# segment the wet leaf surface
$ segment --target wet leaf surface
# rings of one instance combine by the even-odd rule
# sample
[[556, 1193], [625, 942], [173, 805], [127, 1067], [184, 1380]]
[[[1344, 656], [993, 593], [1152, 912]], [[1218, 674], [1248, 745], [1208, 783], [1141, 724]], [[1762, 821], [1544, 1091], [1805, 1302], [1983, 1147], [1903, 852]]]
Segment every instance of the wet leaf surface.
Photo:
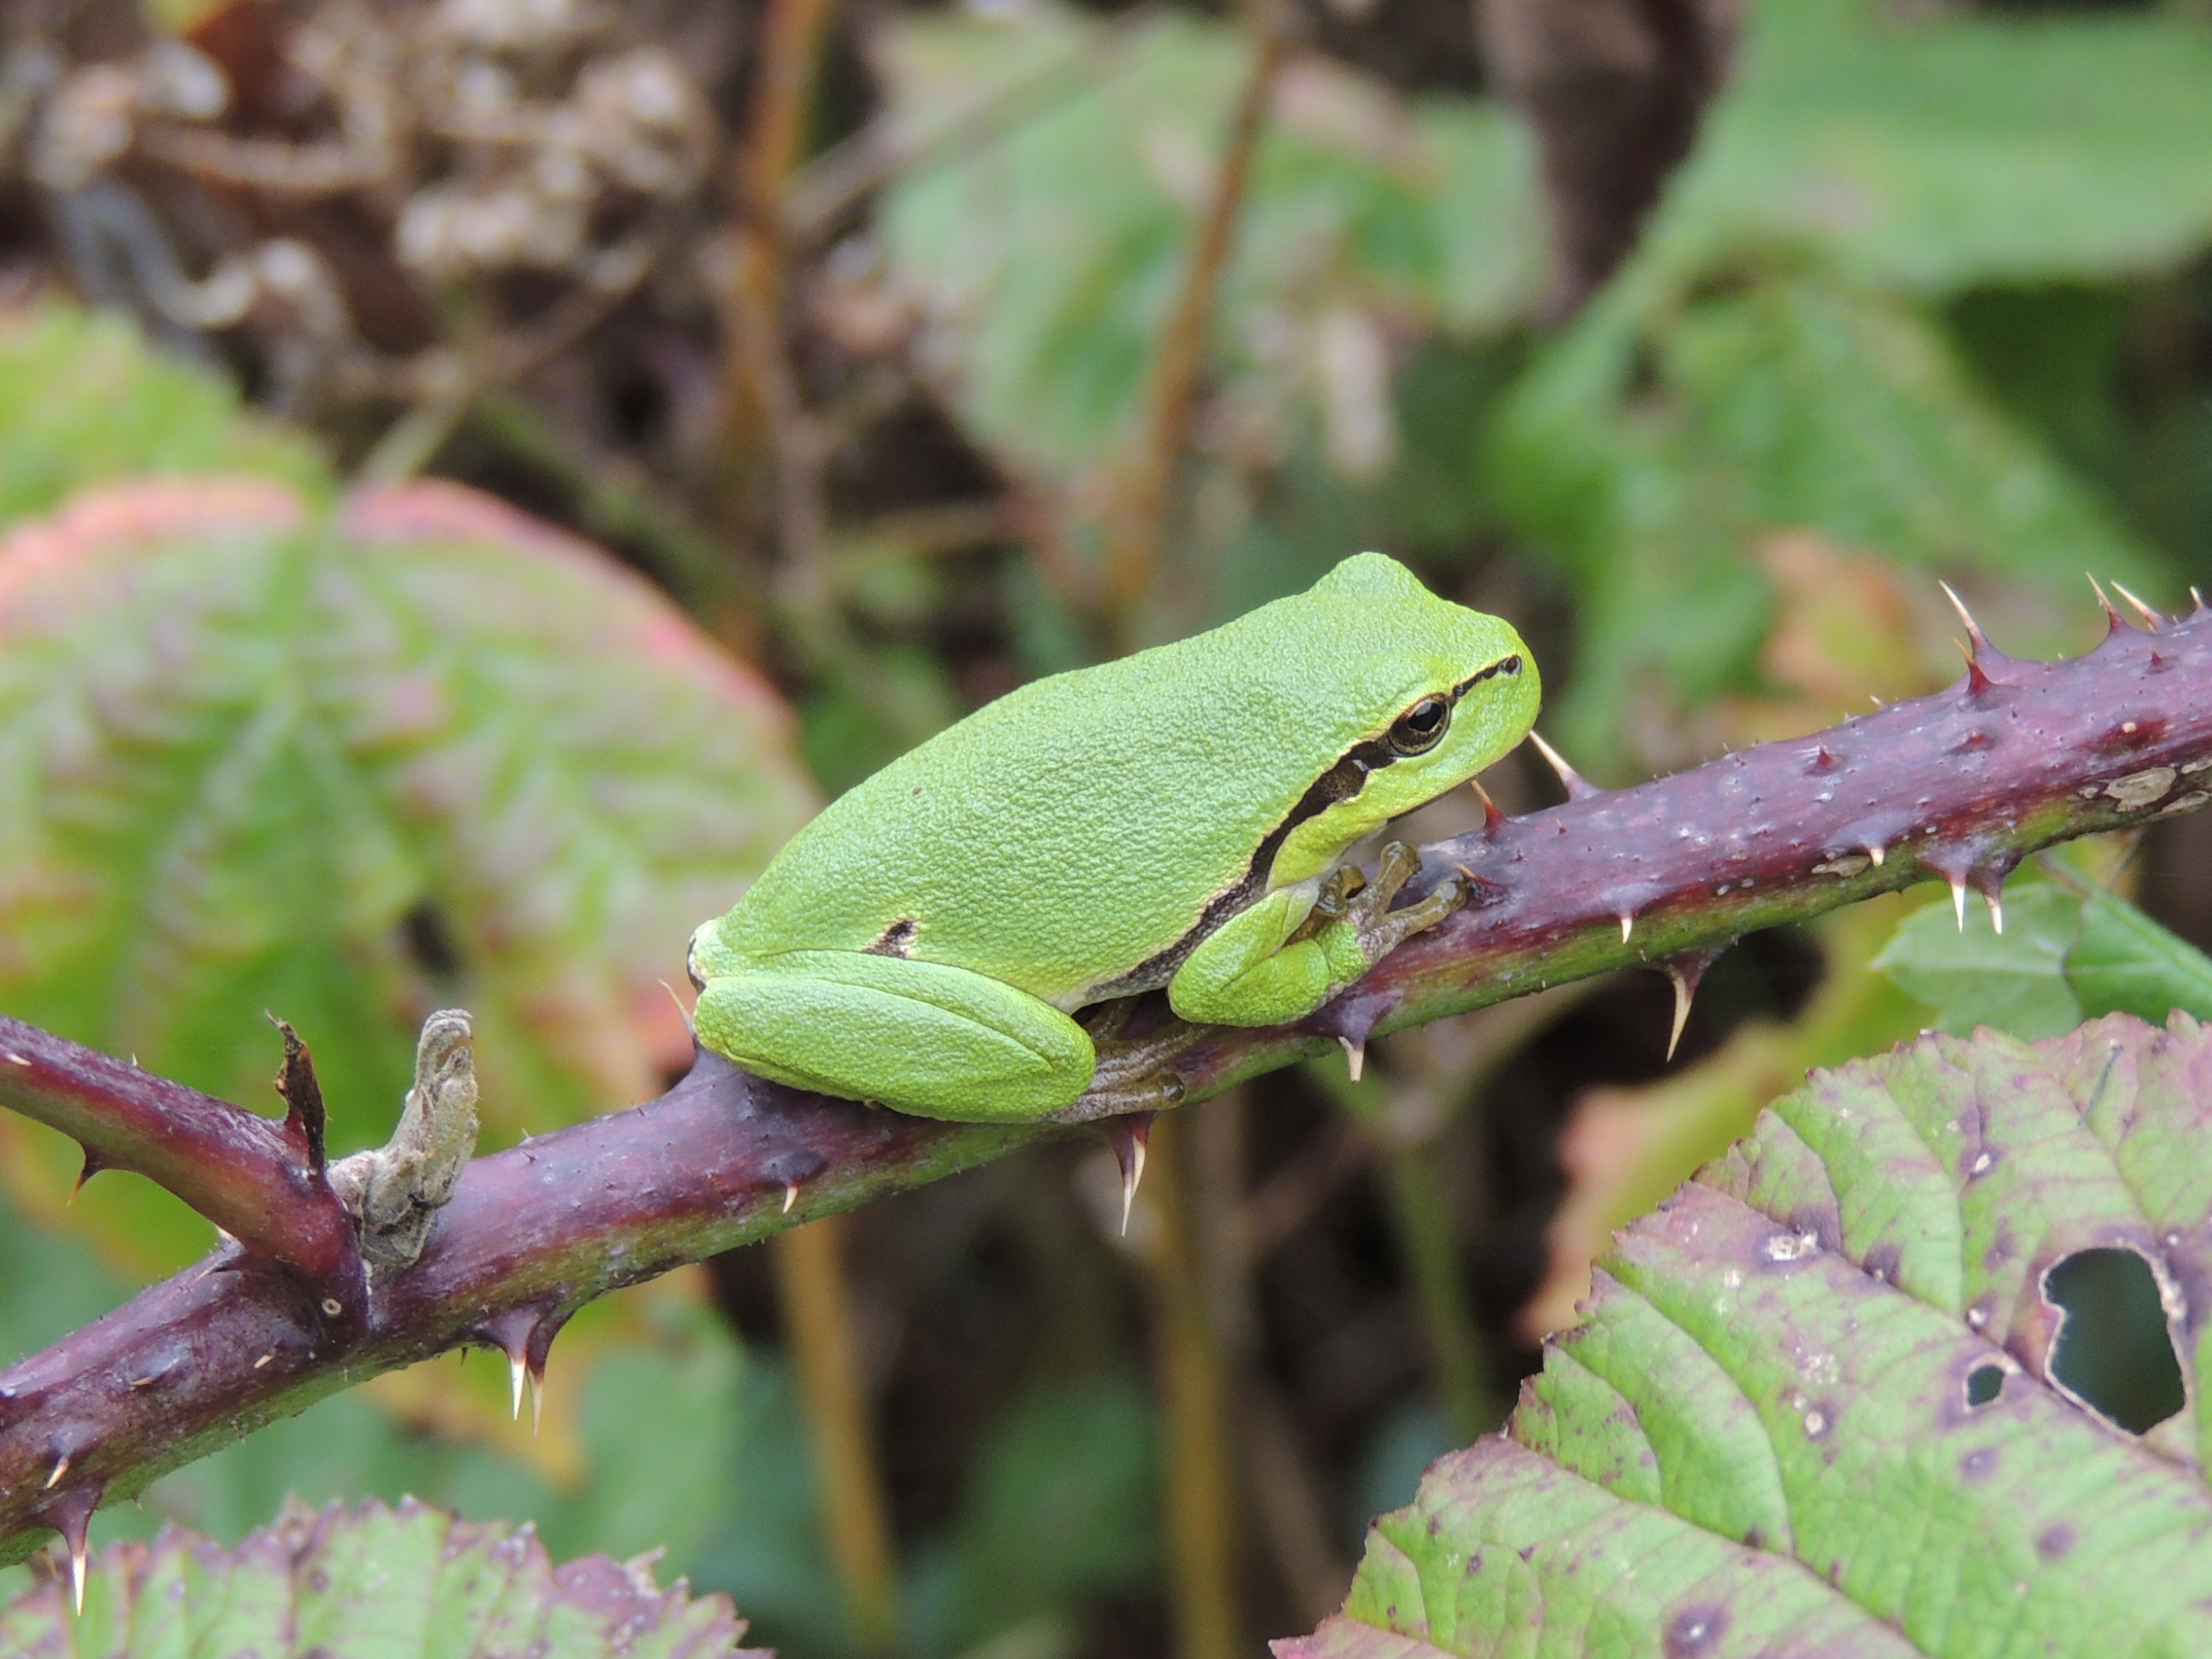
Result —
[[[2046, 1042], [1938, 1036], [1814, 1076], [1763, 1115], [1752, 1134], [1625, 1234], [1601, 1268], [1583, 1326], [1554, 1340], [1506, 1432], [1434, 1464], [1414, 1504], [1377, 1522], [1346, 1610], [1310, 1637], [1277, 1645], [1284, 1659], [1445, 1652], [1584, 1655], [2179, 1655], [2198, 1650], [2212, 1608], [2212, 1495], [2203, 1473], [2212, 1417], [2197, 1382], [2212, 1306], [2212, 1036], [2180, 1013], [2164, 1030], [2117, 1014]], [[2122, 1430], [2051, 1370], [2064, 1319], [2049, 1284], [2114, 1250], [2132, 1254], [2154, 1278], [2189, 1406], [2140, 1437]]]

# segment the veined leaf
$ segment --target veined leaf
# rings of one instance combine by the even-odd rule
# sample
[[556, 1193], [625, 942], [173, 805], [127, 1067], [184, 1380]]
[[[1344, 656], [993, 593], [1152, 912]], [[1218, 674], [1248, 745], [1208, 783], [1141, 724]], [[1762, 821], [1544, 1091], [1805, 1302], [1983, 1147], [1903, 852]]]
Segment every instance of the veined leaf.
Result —
[[690, 929], [726, 906], [814, 806], [780, 702], [642, 582], [585, 544], [458, 486], [422, 483], [351, 498], [334, 517], [269, 482], [214, 480], [132, 485], [87, 495], [0, 544], [0, 1008], [252, 1106], [265, 1107], [273, 1049], [263, 1009], [289, 1017], [315, 1048], [339, 1149], [383, 1139], [408, 1080], [414, 1026], [430, 1007], [459, 1001], [475, 1012], [485, 1114], [495, 1130], [541, 1125], [650, 1097], [687, 1042], [670, 994]]
[[1963, 1033], [1984, 1024], [2026, 1039], [2060, 1035], [2087, 1018], [2119, 1011], [2158, 1022], [2175, 1010], [2212, 1019], [2212, 959], [2121, 898], [2094, 889], [2076, 891], [2047, 882], [2021, 882], [2004, 894], [2005, 932], [1998, 935], [1979, 902], [1969, 903], [1962, 926], [1947, 906], [1929, 906], [1907, 919], [1874, 963], [1910, 994], [1939, 1011], [1941, 1029]]
[[648, 1557], [624, 1564], [595, 1554], [556, 1566], [532, 1530], [462, 1522], [447, 1512], [405, 1498], [394, 1509], [375, 1503], [315, 1513], [296, 1505], [230, 1550], [177, 1528], [166, 1528], [149, 1543], [125, 1541], [102, 1549], [89, 1565], [82, 1615], [72, 1616], [64, 1581], [52, 1577], [0, 1613], [0, 1650], [27, 1659], [150, 1659], [174, 1654], [320, 1656], [324, 1659], [486, 1659], [524, 1653], [558, 1659], [730, 1659], [745, 1628], [726, 1596], [691, 1597], [684, 1584], [659, 1588]]
[[242, 411], [234, 389], [217, 374], [154, 352], [126, 319], [57, 303], [19, 310], [0, 309], [0, 524], [48, 510], [81, 487], [128, 476], [245, 471], [278, 477], [325, 499], [335, 490], [327, 465], [313, 443]]
[[[2212, 1338], [2194, 1291], [2212, 1273], [2212, 1034], [2185, 1014], [2162, 1030], [2118, 1015], [2036, 1045], [1986, 1030], [1970, 1041], [1941, 1035], [1814, 1076], [1765, 1114], [1750, 1136], [1626, 1232], [1601, 1267], [1583, 1326], [1553, 1340], [1505, 1434], [1437, 1462], [1412, 1506], [1378, 1520], [1345, 1611], [1310, 1638], [1276, 1644], [1282, 1659], [1449, 1654], [1800, 1659], [1842, 1655], [2130, 1659], [2201, 1653], [2212, 1603], [2211, 1407], [2198, 1381]], [[2165, 1420], [2131, 1434], [2097, 1369], [2069, 1359], [2065, 1326], [2094, 1313], [2066, 1282], [2105, 1257], [2150, 1282], [2151, 1330], [2130, 1363], [2164, 1374]]]

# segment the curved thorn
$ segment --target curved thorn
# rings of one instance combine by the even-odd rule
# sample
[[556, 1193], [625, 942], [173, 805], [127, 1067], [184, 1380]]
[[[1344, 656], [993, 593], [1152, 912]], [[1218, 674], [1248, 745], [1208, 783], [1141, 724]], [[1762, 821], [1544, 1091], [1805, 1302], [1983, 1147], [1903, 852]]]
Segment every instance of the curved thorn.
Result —
[[1958, 930], [1963, 933], [1966, 886], [1963, 879], [1954, 877], [1949, 881]]
[[2208, 605], [2204, 596], [2197, 586], [2192, 585], [2189, 590], [2194, 606], [2193, 614], [2202, 614], [2212, 609], [2212, 605]]
[[2088, 579], [2098, 600], [2108, 620], [2108, 635], [2124, 631], [2126, 625], [2107, 596], [2103, 586], [2093, 574], [2088, 574]]
[[2148, 605], [2115, 580], [2112, 584], [2113, 589], [2141, 616], [2150, 633], [2157, 633], [2168, 624], [2170, 620]]
[[537, 1437], [540, 1432], [546, 1387], [544, 1370], [543, 1366], [533, 1366], [528, 1370], [532, 1416], [532, 1437]]
[[519, 1353], [509, 1354], [511, 1409], [511, 1421], [519, 1422], [523, 1395], [526, 1367], [522, 1354]]
[[1506, 821], [1506, 817], [1478, 778], [1471, 777], [1468, 781], [1469, 787], [1482, 802], [1485, 813], [1485, 833], [1492, 832]]
[[1121, 1234], [1126, 1237], [1133, 1203], [1146, 1165], [1150, 1133], [1157, 1114], [1142, 1112], [1113, 1119], [1108, 1126], [1109, 1138], [1121, 1170], [1122, 1183]]
[[1885, 709], [1889, 706], [1879, 695], [1869, 693], [1869, 699], [1874, 707], [1878, 710]]
[[67, 1539], [74, 1612], [79, 1617], [83, 1612], [88, 1569], [88, 1538], [82, 1532]]
[[1621, 940], [1624, 945], [1631, 941], [1632, 931], [1633, 918], [1632, 914], [1624, 912], [1620, 915], [1617, 919], [1620, 927]]
[[1684, 1032], [1696, 993], [1706, 971], [1725, 950], [1726, 946], [1710, 946], [1682, 952], [1656, 963], [1667, 975], [1674, 991], [1674, 1006], [1666, 1057], [1671, 1063]]
[[1967, 695], [1971, 698], [1978, 697], [1986, 691], [1992, 683], [1972, 649], [1954, 640], [1954, 643], [1960, 648], [1966, 660], [1967, 671], [1968, 690]]
[[1528, 734], [1528, 739], [1557, 774], [1571, 801], [1577, 801], [1605, 793], [1590, 783], [1572, 768], [1556, 750], [1532, 729]]
[[1875, 866], [1880, 867], [1884, 864], [1886, 853], [1882, 844], [1879, 842], [1869, 842], [1865, 846], [1864, 850]]
[[1960, 596], [1948, 582], [1939, 580], [1938, 585], [1952, 605], [1966, 630], [1970, 642], [1966, 653], [1970, 663], [1975, 660], [1981, 651], [1990, 648], [1987, 638]]
[[796, 1181], [786, 1182], [783, 1190], [783, 1198], [781, 1212], [787, 1215], [794, 1206], [800, 1190], [800, 1183]]
[[1363, 1077], [1365, 1047], [1364, 1042], [1356, 1042], [1350, 1037], [1340, 1036], [1338, 1040], [1346, 1056], [1349, 1080], [1354, 1083], [1359, 1082]]
[[2004, 931], [2002, 906], [2001, 894], [1993, 890], [1984, 895], [1994, 933], [2001, 936]]
[[64, 1453], [58, 1458], [52, 1472], [45, 1482], [42, 1490], [52, 1490], [64, 1476], [71, 1465], [73, 1459], [72, 1454]]

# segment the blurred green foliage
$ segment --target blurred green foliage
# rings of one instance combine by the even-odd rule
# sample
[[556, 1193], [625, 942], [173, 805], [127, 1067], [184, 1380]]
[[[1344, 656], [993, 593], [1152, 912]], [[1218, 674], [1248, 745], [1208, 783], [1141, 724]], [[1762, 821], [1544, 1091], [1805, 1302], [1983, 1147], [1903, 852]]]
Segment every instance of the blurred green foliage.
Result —
[[[118, 321], [46, 306], [0, 325], [0, 525], [33, 522], [89, 484], [167, 477], [0, 553], [0, 1006], [259, 1108], [276, 1052], [261, 1008], [289, 1017], [313, 1042], [343, 1147], [380, 1138], [405, 1086], [413, 1021], [442, 1000], [475, 1010], [494, 1133], [542, 1127], [649, 1093], [685, 1050], [670, 1000], [684, 939], [830, 792], [1017, 678], [1085, 662], [1101, 637], [1043, 550], [1095, 562], [1140, 440], [1155, 353], [1251, 49], [1235, 26], [1182, 10], [1101, 18], [1044, 5], [888, 13], [872, 44], [890, 121], [924, 142], [872, 209], [873, 273], [922, 323], [915, 361], [999, 485], [1045, 522], [947, 554], [885, 520], [831, 514], [837, 599], [868, 650], [868, 676], [790, 672], [799, 721], [608, 558], [436, 491], [388, 498], [381, 528], [309, 437], [250, 416], [219, 375], [161, 360]], [[1297, 53], [1261, 142], [1211, 343], [1187, 494], [1143, 632], [1182, 633], [1303, 586], [1356, 545], [1415, 556], [1440, 585], [1533, 621], [1561, 735], [1579, 766], [1611, 778], [1679, 763], [1871, 690], [1926, 690], [1958, 666], [1913, 607], [1950, 576], [2021, 654], [2087, 643], [2084, 567], [2166, 598], [2212, 570], [2212, 405], [2180, 340], [2212, 325], [2212, 33], [2174, 11], [2024, 16], [1843, 0], [1760, 0], [1729, 82], [1629, 263], [1577, 318], [1544, 323], [1545, 223], [1531, 134], [1493, 97], [1401, 93], [1319, 53]], [[175, 1516], [229, 1539], [280, 1501], [417, 1492], [475, 1516], [534, 1516], [556, 1554], [668, 1547], [665, 1571], [736, 1593], [760, 1638], [806, 1659], [855, 1651], [822, 1528], [804, 1405], [780, 1356], [735, 1339], [693, 1285], [589, 1316], [562, 1342], [544, 1442], [507, 1434], [502, 1369], [479, 1355], [331, 1400], [173, 1478], [95, 1533]], [[1923, 1016], [2042, 1036], [2105, 1010], [2212, 1012], [2212, 963], [2118, 899], [2024, 878], [2001, 937], [1937, 904], [1904, 925], [1869, 976], [1870, 919], [1841, 919], [1818, 940], [1830, 977], [1819, 998], [1632, 1098], [1643, 1150], [1579, 1194], [1598, 1237], [1730, 1135], [1808, 1063], [1880, 1048]], [[1001, 1377], [953, 1498], [904, 1530], [903, 1614], [912, 1659], [1052, 1659], [1085, 1650], [1084, 1606], [1160, 1594], [1158, 1424], [1115, 1330], [1112, 1360]], [[64, 1224], [108, 1243], [95, 1259], [55, 1230], [66, 1148], [0, 1124], [15, 1206], [0, 1217], [0, 1355], [46, 1342], [204, 1243], [204, 1228], [143, 1183], [107, 1176]], [[717, 489], [623, 455], [589, 479], [586, 517], [715, 557]], [[1346, 1516], [1400, 1501], [1442, 1433], [1433, 1408], [1405, 1391], [1338, 1437]], [[702, 619], [789, 669], [773, 605], [741, 592], [743, 620]], [[554, 470], [571, 405], [550, 398], [532, 463]]]
[[321, 499], [333, 493], [334, 481], [317, 445], [299, 432], [246, 414], [230, 383], [204, 367], [171, 361], [149, 349], [131, 324], [114, 316], [48, 305], [20, 315], [0, 313], [0, 525], [50, 509], [78, 488], [120, 477], [236, 472], [279, 479]]
[[1937, 1012], [1940, 1029], [1965, 1035], [1981, 1024], [2028, 1039], [2060, 1036], [2088, 1019], [2119, 1011], [2159, 1024], [2175, 1010], [2212, 1020], [2212, 959], [2122, 898], [2069, 876], [2064, 881], [2030, 878], [2012, 883], [2003, 897], [2004, 932], [1997, 933], [1979, 901], [1970, 902], [1962, 920], [1944, 904], [1929, 905], [1906, 921], [1873, 963], [1904, 989]]

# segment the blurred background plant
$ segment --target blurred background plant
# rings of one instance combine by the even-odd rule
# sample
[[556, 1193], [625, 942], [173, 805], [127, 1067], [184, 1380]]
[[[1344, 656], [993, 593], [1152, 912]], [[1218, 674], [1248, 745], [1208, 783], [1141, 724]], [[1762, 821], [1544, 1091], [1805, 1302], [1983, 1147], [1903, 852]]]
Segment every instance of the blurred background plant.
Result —
[[[2169, 604], [2212, 568], [2212, 32], [2191, 6], [1495, 0], [1249, 0], [1245, 7], [802, 0], [8, 0], [0, 27], [0, 1008], [258, 1107], [276, 1060], [265, 1007], [315, 1045], [340, 1151], [384, 1138], [424, 1011], [471, 1006], [495, 1142], [647, 1097], [684, 1065], [681, 947], [826, 795], [1019, 680], [1210, 625], [1375, 545], [1530, 635], [1553, 691], [1546, 726], [1599, 781], [1629, 781], [1953, 678], [1947, 578], [2015, 654], [2082, 649], [2099, 629], [2083, 569]], [[478, 1354], [380, 1380], [167, 1479], [94, 1536], [177, 1517], [228, 1538], [304, 1498], [416, 1492], [476, 1515], [534, 1517], [556, 1555], [656, 1548], [797, 1659], [1241, 1654], [1334, 1607], [1370, 1515], [1406, 1500], [1425, 1460], [1500, 1422], [1541, 1334], [1571, 1321], [1595, 1250], [1802, 1073], [1943, 1021], [2045, 1033], [2116, 1005], [2110, 961], [2204, 1012], [2212, 969], [2112, 895], [2212, 942], [2212, 823], [2199, 815], [2027, 872], [2004, 939], [1895, 900], [1742, 944], [1712, 967], [1670, 1066], [1671, 990], [1656, 973], [1565, 989], [1381, 1042], [1358, 1084], [1334, 1065], [1273, 1075], [1158, 1127], [1154, 1170], [1125, 1242], [1111, 1153], [1070, 1139], [589, 1309], [556, 1361], [539, 1435], [508, 1422], [505, 1366]], [[27, 1352], [205, 1249], [204, 1224], [127, 1176], [85, 1188], [58, 1137], [0, 1118], [0, 1351]], [[1545, 805], [1557, 785], [1515, 759], [1488, 781], [1509, 811]], [[1424, 839], [1473, 823], [1471, 799], [1419, 814]]]

